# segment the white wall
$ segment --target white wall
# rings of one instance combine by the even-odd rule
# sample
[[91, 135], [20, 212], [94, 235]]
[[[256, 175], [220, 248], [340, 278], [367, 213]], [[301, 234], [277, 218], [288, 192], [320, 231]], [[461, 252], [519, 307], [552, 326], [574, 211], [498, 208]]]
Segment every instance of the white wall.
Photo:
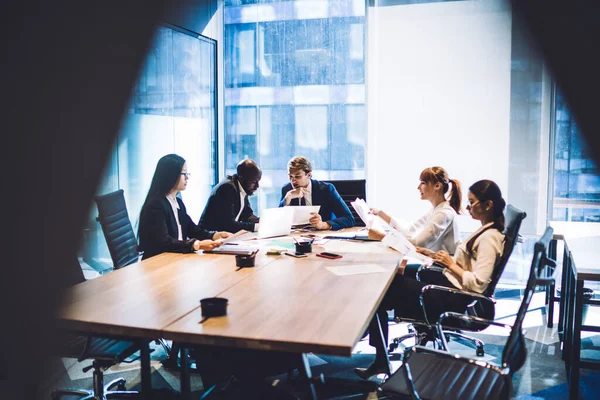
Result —
[[[502, 0], [476, 0], [470, 1], [379, 7], [369, 7], [368, 58], [368, 112], [369, 126], [367, 162], [368, 203], [400, 217], [415, 219], [431, 206], [420, 200], [416, 189], [420, 172], [427, 166], [439, 165], [447, 169], [452, 178], [458, 178], [463, 184], [464, 199], [469, 185], [480, 179], [493, 179], [506, 193], [508, 177], [511, 52], [511, 13]], [[460, 219], [461, 231], [472, 231], [478, 225], [467, 216]]]

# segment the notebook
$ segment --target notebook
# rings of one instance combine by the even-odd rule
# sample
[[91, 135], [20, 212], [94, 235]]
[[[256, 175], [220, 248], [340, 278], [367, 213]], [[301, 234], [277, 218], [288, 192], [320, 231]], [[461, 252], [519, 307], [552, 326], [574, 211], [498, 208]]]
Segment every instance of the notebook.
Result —
[[374, 239], [370, 239], [368, 236], [368, 232], [364, 232], [360, 231], [362, 232], [356, 232], [338, 233], [324, 236], [325, 239], [332, 239], [349, 240], [372, 241], [377, 241]]
[[244, 255], [251, 255], [259, 250], [258, 248], [244, 245], [240, 245], [235, 243], [226, 243], [221, 246], [208, 251], [204, 251], [204, 253], [219, 254]]

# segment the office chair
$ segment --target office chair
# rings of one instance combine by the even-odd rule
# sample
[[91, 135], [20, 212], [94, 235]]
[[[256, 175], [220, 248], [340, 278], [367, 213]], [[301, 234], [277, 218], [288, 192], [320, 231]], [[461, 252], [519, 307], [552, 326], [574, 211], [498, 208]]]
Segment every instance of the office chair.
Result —
[[444, 345], [443, 350], [447, 349], [444, 337], [444, 320], [455, 319], [464, 324], [471, 323], [504, 327], [511, 330], [504, 347], [500, 366], [450, 353], [421, 346], [411, 347], [405, 350], [401, 367], [386, 381], [379, 388], [380, 393], [379, 398], [393, 397], [399, 395], [403, 397], [409, 396], [415, 399], [497, 399], [510, 399], [512, 392], [512, 377], [525, 363], [527, 352], [522, 324], [535, 289], [539, 285], [550, 285], [554, 280], [554, 276], [545, 276], [544, 271], [546, 265], [555, 265], [555, 261], [547, 257], [546, 251], [554, 230], [549, 226], [535, 245], [529, 276], [522, 301], [512, 326], [474, 316], [450, 312], [442, 314], [437, 324], [439, 335]]
[[[526, 218], [526, 213], [509, 204], [505, 211], [505, 237], [503, 253], [491, 276], [491, 281], [483, 294], [478, 294], [458, 289], [434, 285], [424, 286], [421, 296], [421, 302], [426, 321], [398, 319], [402, 322], [408, 322], [413, 326], [409, 326], [409, 334], [393, 339], [388, 348], [390, 352], [395, 350], [402, 341], [415, 336], [418, 345], [424, 345], [429, 341], [434, 341], [439, 347], [441, 338], [437, 336], [427, 317], [427, 307], [428, 299], [434, 291], [447, 293], [448, 296], [457, 295], [471, 299], [464, 313], [475, 316], [490, 320], [495, 318], [495, 301], [493, 296], [498, 282], [508, 262], [516, 244], [519, 239], [519, 232], [522, 221]], [[444, 331], [445, 341], [454, 336], [475, 344], [476, 356], [484, 356], [484, 343], [479, 339], [463, 334], [462, 330], [477, 332], [487, 328], [485, 324], [470, 324], [466, 326], [450, 326]], [[418, 279], [427, 273], [442, 273], [443, 267], [434, 266], [420, 269], [417, 274]]]
[[[140, 254], [137, 241], [128, 214], [124, 197], [124, 191], [121, 189], [103, 195], [93, 196], [98, 208], [98, 215], [97, 219], [100, 223], [111, 257], [113, 263], [114, 269], [119, 269], [139, 261]], [[162, 346], [169, 355], [171, 350], [170, 346], [162, 338], [155, 341]]]
[[366, 181], [364, 178], [359, 180], [334, 180], [324, 181], [333, 184], [344, 202], [350, 210], [355, 220], [355, 226], [365, 226], [365, 224], [356, 212], [350, 203], [354, 201], [357, 197], [366, 201]]
[[[93, 368], [93, 389], [91, 390], [73, 388], [57, 389], [51, 393], [51, 398], [56, 400], [63, 396], [79, 396], [87, 400], [103, 399], [115, 397], [139, 396], [139, 391], [127, 391], [125, 387], [126, 379], [118, 378], [104, 385], [104, 371], [116, 364], [122, 362], [128, 357], [140, 350], [139, 346], [132, 342], [84, 335], [77, 335], [67, 331], [61, 338], [59, 349], [59, 356], [75, 358], [80, 362], [87, 359], [93, 360], [91, 365], [83, 368], [84, 373]], [[77, 260], [70, 271], [68, 286], [86, 281], [80, 265]], [[116, 386], [117, 390], [113, 390]]]
[[114, 269], [119, 269], [136, 262], [139, 260], [138, 244], [128, 214], [124, 197], [124, 191], [120, 189], [107, 194], [95, 196], [94, 199], [98, 208], [98, 215], [97, 219], [100, 223], [106, 240], [113, 263]]

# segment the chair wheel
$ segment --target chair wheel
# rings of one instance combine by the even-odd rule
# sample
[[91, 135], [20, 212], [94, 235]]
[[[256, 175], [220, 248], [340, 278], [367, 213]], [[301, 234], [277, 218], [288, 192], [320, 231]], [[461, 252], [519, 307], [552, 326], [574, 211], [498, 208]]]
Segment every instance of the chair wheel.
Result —
[[476, 350], [476, 355], [480, 357], [483, 357], [485, 353], [484, 354], [484, 350], [483, 347], [477, 347]]
[[123, 383], [121, 383], [117, 385], [117, 390], [120, 391], [125, 391], [127, 390], [125, 384]]
[[391, 343], [390, 345], [389, 343], [388, 352], [392, 353], [390, 352], [393, 352], [398, 346], [398, 344], [396, 343]]

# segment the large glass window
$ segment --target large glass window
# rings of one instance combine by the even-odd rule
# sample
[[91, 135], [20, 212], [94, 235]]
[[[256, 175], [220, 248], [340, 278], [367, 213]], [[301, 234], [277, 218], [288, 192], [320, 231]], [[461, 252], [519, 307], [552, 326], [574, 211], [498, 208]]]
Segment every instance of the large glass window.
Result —
[[[137, 221], [142, 204], [159, 158], [169, 153], [176, 153], [187, 159], [188, 169], [192, 174], [186, 190], [182, 195], [190, 216], [197, 222], [216, 178], [216, 41], [192, 33], [165, 26], [159, 28], [152, 46], [132, 94], [129, 108], [105, 172], [105, 176], [96, 193], [102, 194], [123, 188], [130, 218], [137, 235]], [[108, 269], [113, 265], [100, 226], [96, 221], [97, 211], [94, 203], [91, 207], [89, 220], [81, 253], [83, 260], [97, 270]]]
[[281, 193], [281, 186], [287, 182], [286, 162], [294, 155], [304, 155], [313, 162], [316, 179], [345, 179], [364, 178], [364, 158], [366, 139], [365, 78], [365, 2], [356, 0], [327, 0], [316, 2], [269, 0], [251, 1], [227, 0], [224, 9], [225, 34], [224, 53], [225, 75], [225, 162], [227, 174], [234, 173], [235, 165], [245, 157], [254, 158], [264, 170], [261, 188], [251, 200], [255, 208], [277, 207]]
[[552, 220], [561, 221], [600, 222], [600, 171], [587, 144], [572, 115], [568, 108], [564, 98], [559, 90], [555, 90], [554, 155]]

